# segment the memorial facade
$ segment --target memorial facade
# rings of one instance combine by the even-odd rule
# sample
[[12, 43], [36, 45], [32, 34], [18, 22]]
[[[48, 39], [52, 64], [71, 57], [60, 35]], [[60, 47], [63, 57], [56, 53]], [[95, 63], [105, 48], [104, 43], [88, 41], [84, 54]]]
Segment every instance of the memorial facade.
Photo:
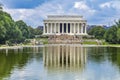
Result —
[[46, 17], [48, 18], [44, 20], [44, 24], [43, 35], [59, 35], [63, 34], [72, 35], [87, 35], [86, 27], [87, 29], [86, 23], [87, 21], [83, 19], [83, 16], [73, 15], [51, 15]]

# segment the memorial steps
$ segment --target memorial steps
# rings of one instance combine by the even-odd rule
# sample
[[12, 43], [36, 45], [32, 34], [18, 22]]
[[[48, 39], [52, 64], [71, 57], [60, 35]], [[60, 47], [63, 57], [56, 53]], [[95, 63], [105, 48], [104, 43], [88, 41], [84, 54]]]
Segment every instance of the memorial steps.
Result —
[[83, 40], [82, 42], [82, 37], [74, 35], [60, 34], [62, 35], [53, 35], [49, 36], [48, 41], [49, 44], [82, 44]]

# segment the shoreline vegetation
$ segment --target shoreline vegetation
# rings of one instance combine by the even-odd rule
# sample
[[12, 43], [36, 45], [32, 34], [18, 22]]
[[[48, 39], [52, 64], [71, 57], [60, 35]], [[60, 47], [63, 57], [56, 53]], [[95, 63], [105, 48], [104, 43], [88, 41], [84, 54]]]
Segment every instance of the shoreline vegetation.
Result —
[[[0, 50], [3, 49], [21, 49], [25, 47], [43, 47], [45, 45], [59, 45], [57, 44], [48, 44], [48, 43], [47, 39], [40, 39], [41, 43], [42, 44], [36, 44], [38, 45], [31, 43], [26, 44], [22, 44], [12, 45], [13, 46], [6, 45], [4, 44], [5, 45], [0, 45]], [[84, 41], [83, 44], [67, 44], [70, 45], [76, 45], [84, 47], [120, 47], [120, 44], [110, 44], [104, 41], [105, 40], [99, 40], [103, 43], [102, 44], [98, 44], [94, 39], [93, 41], [87, 40], [88, 41]], [[65, 44], [58, 44], [61, 45], [67, 45]]]
[[41, 28], [41, 26], [32, 27], [32, 26], [26, 24], [23, 20], [19, 20], [17, 21], [13, 20], [12, 16], [8, 13], [6, 12], [2, 9], [0, 9], [0, 45], [2, 44], [6, 44], [10, 45], [19, 44], [26, 42], [27, 39], [33, 39], [42, 35], [43, 31]]

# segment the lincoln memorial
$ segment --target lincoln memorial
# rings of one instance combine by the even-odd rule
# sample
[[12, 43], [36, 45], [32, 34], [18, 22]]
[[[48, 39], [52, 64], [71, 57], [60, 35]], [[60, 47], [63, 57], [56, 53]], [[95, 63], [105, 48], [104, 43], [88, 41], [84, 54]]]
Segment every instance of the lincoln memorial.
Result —
[[[77, 40], [80, 40], [81, 36], [87, 35], [86, 28], [87, 28], [86, 24], [87, 22], [84, 18], [83, 20], [83, 16], [73, 15], [49, 15], [44, 21], [43, 35], [48, 35], [49, 37], [49, 42], [51, 43], [54, 38], [54, 41], [57, 40], [57, 42], [63, 42], [63, 40], [67, 40], [67, 41], [74, 38], [74, 42], [75, 41], [81, 42]], [[71, 42], [70, 40], [69, 42]]]

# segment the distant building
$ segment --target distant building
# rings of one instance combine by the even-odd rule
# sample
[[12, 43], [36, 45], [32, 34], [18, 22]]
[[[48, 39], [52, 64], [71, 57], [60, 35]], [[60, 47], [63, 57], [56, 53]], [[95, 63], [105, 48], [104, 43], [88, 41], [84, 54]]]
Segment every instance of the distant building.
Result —
[[87, 21], [83, 19], [83, 16], [73, 15], [51, 15], [53, 16], [48, 16], [47, 19], [44, 20], [44, 24], [43, 35], [56, 35], [54, 34], [59, 35], [63, 34], [72, 35], [87, 35], [86, 29], [87, 29], [86, 23]]
[[37, 29], [41, 30], [42, 32], [43, 30], [43, 26], [38, 26]]

